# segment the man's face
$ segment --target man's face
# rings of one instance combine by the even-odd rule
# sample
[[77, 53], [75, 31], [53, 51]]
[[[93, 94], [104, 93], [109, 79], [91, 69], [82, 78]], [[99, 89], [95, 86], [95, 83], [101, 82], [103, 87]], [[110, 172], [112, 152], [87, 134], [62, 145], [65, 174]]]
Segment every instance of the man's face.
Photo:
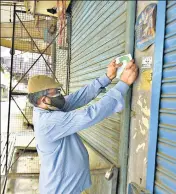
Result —
[[[44, 97], [44, 99], [43, 99], [45, 103], [47, 103], [50, 104], [51, 103], [51, 99], [49, 98], [48, 97], [52, 97], [60, 92], [60, 89], [56, 89], [56, 88], [48, 89], [48, 93], [47, 96]], [[47, 97], [47, 96], [49, 96]]]
[[42, 99], [43, 104], [45, 107], [45, 109], [56, 110], [61, 110], [64, 106], [65, 102], [65, 98], [64, 97], [61, 93], [61, 89], [55, 88], [57, 89], [50, 89], [47, 91], [47, 95], [45, 95]]

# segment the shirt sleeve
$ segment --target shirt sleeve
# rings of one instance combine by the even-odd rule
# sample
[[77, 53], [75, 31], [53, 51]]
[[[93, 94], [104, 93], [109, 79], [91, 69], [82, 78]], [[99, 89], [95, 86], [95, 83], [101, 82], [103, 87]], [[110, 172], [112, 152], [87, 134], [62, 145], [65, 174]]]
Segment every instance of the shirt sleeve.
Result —
[[96, 79], [90, 84], [82, 88], [74, 93], [69, 95], [65, 97], [66, 102], [64, 106], [63, 111], [70, 111], [78, 108], [83, 106], [87, 104], [92, 100], [97, 97], [100, 92], [102, 92], [103, 89], [111, 83], [111, 80], [105, 75], [101, 77]]
[[101, 121], [114, 113], [122, 111], [124, 106], [124, 96], [128, 90], [129, 86], [123, 82], [119, 81], [116, 85], [116, 86], [111, 89], [96, 103], [84, 109], [80, 110], [75, 110], [67, 112], [55, 111], [51, 112], [49, 117], [47, 119], [48, 123], [47, 132], [46, 132], [49, 138], [49, 141], [55, 141], [59, 139], [75, 133], [81, 130], [88, 128], [97, 123]]

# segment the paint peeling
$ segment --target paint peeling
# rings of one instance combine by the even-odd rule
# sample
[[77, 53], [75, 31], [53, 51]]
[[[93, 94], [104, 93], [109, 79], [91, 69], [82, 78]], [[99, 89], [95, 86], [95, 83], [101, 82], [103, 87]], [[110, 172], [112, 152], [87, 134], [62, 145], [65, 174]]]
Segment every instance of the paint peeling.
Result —
[[141, 127], [141, 121], [139, 119], [139, 125], [141, 134], [144, 135], [146, 134], [146, 129], [143, 129], [142, 125]]
[[147, 162], [147, 158], [145, 156], [144, 160], [144, 164], [148, 163]]
[[142, 109], [142, 101], [141, 103], [140, 99], [138, 99], [137, 103]]
[[148, 116], [149, 118], [150, 114], [150, 111], [148, 107], [146, 105], [143, 109], [142, 107], [142, 112], [146, 115], [144, 116]]
[[[137, 104], [140, 106], [142, 113], [146, 114], [144, 115], [149, 117], [150, 115], [150, 111], [148, 107], [145, 105], [147, 104], [145, 99], [142, 99], [141, 98], [141, 96], [140, 96], [137, 102]], [[142, 100], [144, 101], [142, 102], [141, 100]]]
[[148, 118], [144, 117], [142, 117], [142, 122], [144, 126], [148, 129], [149, 127], [149, 122]]
[[137, 132], [133, 135], [133, 139], [135, 139], [137, 134]]
[[143, 151], [145, 147], [145, 143], [141, 143], [143, 144], [139, 144], [136, 150], [136, 153], [138, 153], [140, 149], [143, 149]]

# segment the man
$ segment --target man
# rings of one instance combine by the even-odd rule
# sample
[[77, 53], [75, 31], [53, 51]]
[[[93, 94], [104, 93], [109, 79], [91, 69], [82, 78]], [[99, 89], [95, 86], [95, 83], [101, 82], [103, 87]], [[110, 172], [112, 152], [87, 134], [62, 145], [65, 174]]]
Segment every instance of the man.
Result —
[[87, 104], [97, 96], [116, 76], [117, 69], [121, 65], [115, 63], [115, 59], [108, 65], [107, 74], [101, 77], [96, 79], [90, 84], [82, 88], [76, 92], [67, 96], [63, 97], [58, 88], [62, 86], [49, 77], [42, 75], [32, 77], [28, 83], [28, 97], [30, 102], [34, 105], [33, 120], [37, 149], [41, 162], [39, 187], [40, 189], [40, 194], [80, 194], [82, 191], [91, 186], [90, 172], [89, 167], [89, 158], [88, 153], [80, 138], [77, 133], [78, 131], [89, 128], [91, 126], [101, 121], [114, 113], [122, 111], [124, 104], [124, 97], [128, 90], [130, 85], [135, 81], [138, 73], [138, 69], [133, 60], [128, 64], [121, 77], [121, 80], [111, 89], [95, 104], [80, 110], [77, 109]]

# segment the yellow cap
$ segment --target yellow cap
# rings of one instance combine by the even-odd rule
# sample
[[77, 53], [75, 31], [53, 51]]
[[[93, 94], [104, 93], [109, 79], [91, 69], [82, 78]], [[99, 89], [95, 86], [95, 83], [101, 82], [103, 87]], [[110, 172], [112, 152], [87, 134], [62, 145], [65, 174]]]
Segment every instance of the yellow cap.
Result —
[[33, 93], [48, 89], [61, 87], [63, 85], [61, 84], [58, 82], [57, 82], [52, 78], [45, 75], [36, 75], [38, 76], [34, 76], [29, 79], [28, 84], [28, 93]]

